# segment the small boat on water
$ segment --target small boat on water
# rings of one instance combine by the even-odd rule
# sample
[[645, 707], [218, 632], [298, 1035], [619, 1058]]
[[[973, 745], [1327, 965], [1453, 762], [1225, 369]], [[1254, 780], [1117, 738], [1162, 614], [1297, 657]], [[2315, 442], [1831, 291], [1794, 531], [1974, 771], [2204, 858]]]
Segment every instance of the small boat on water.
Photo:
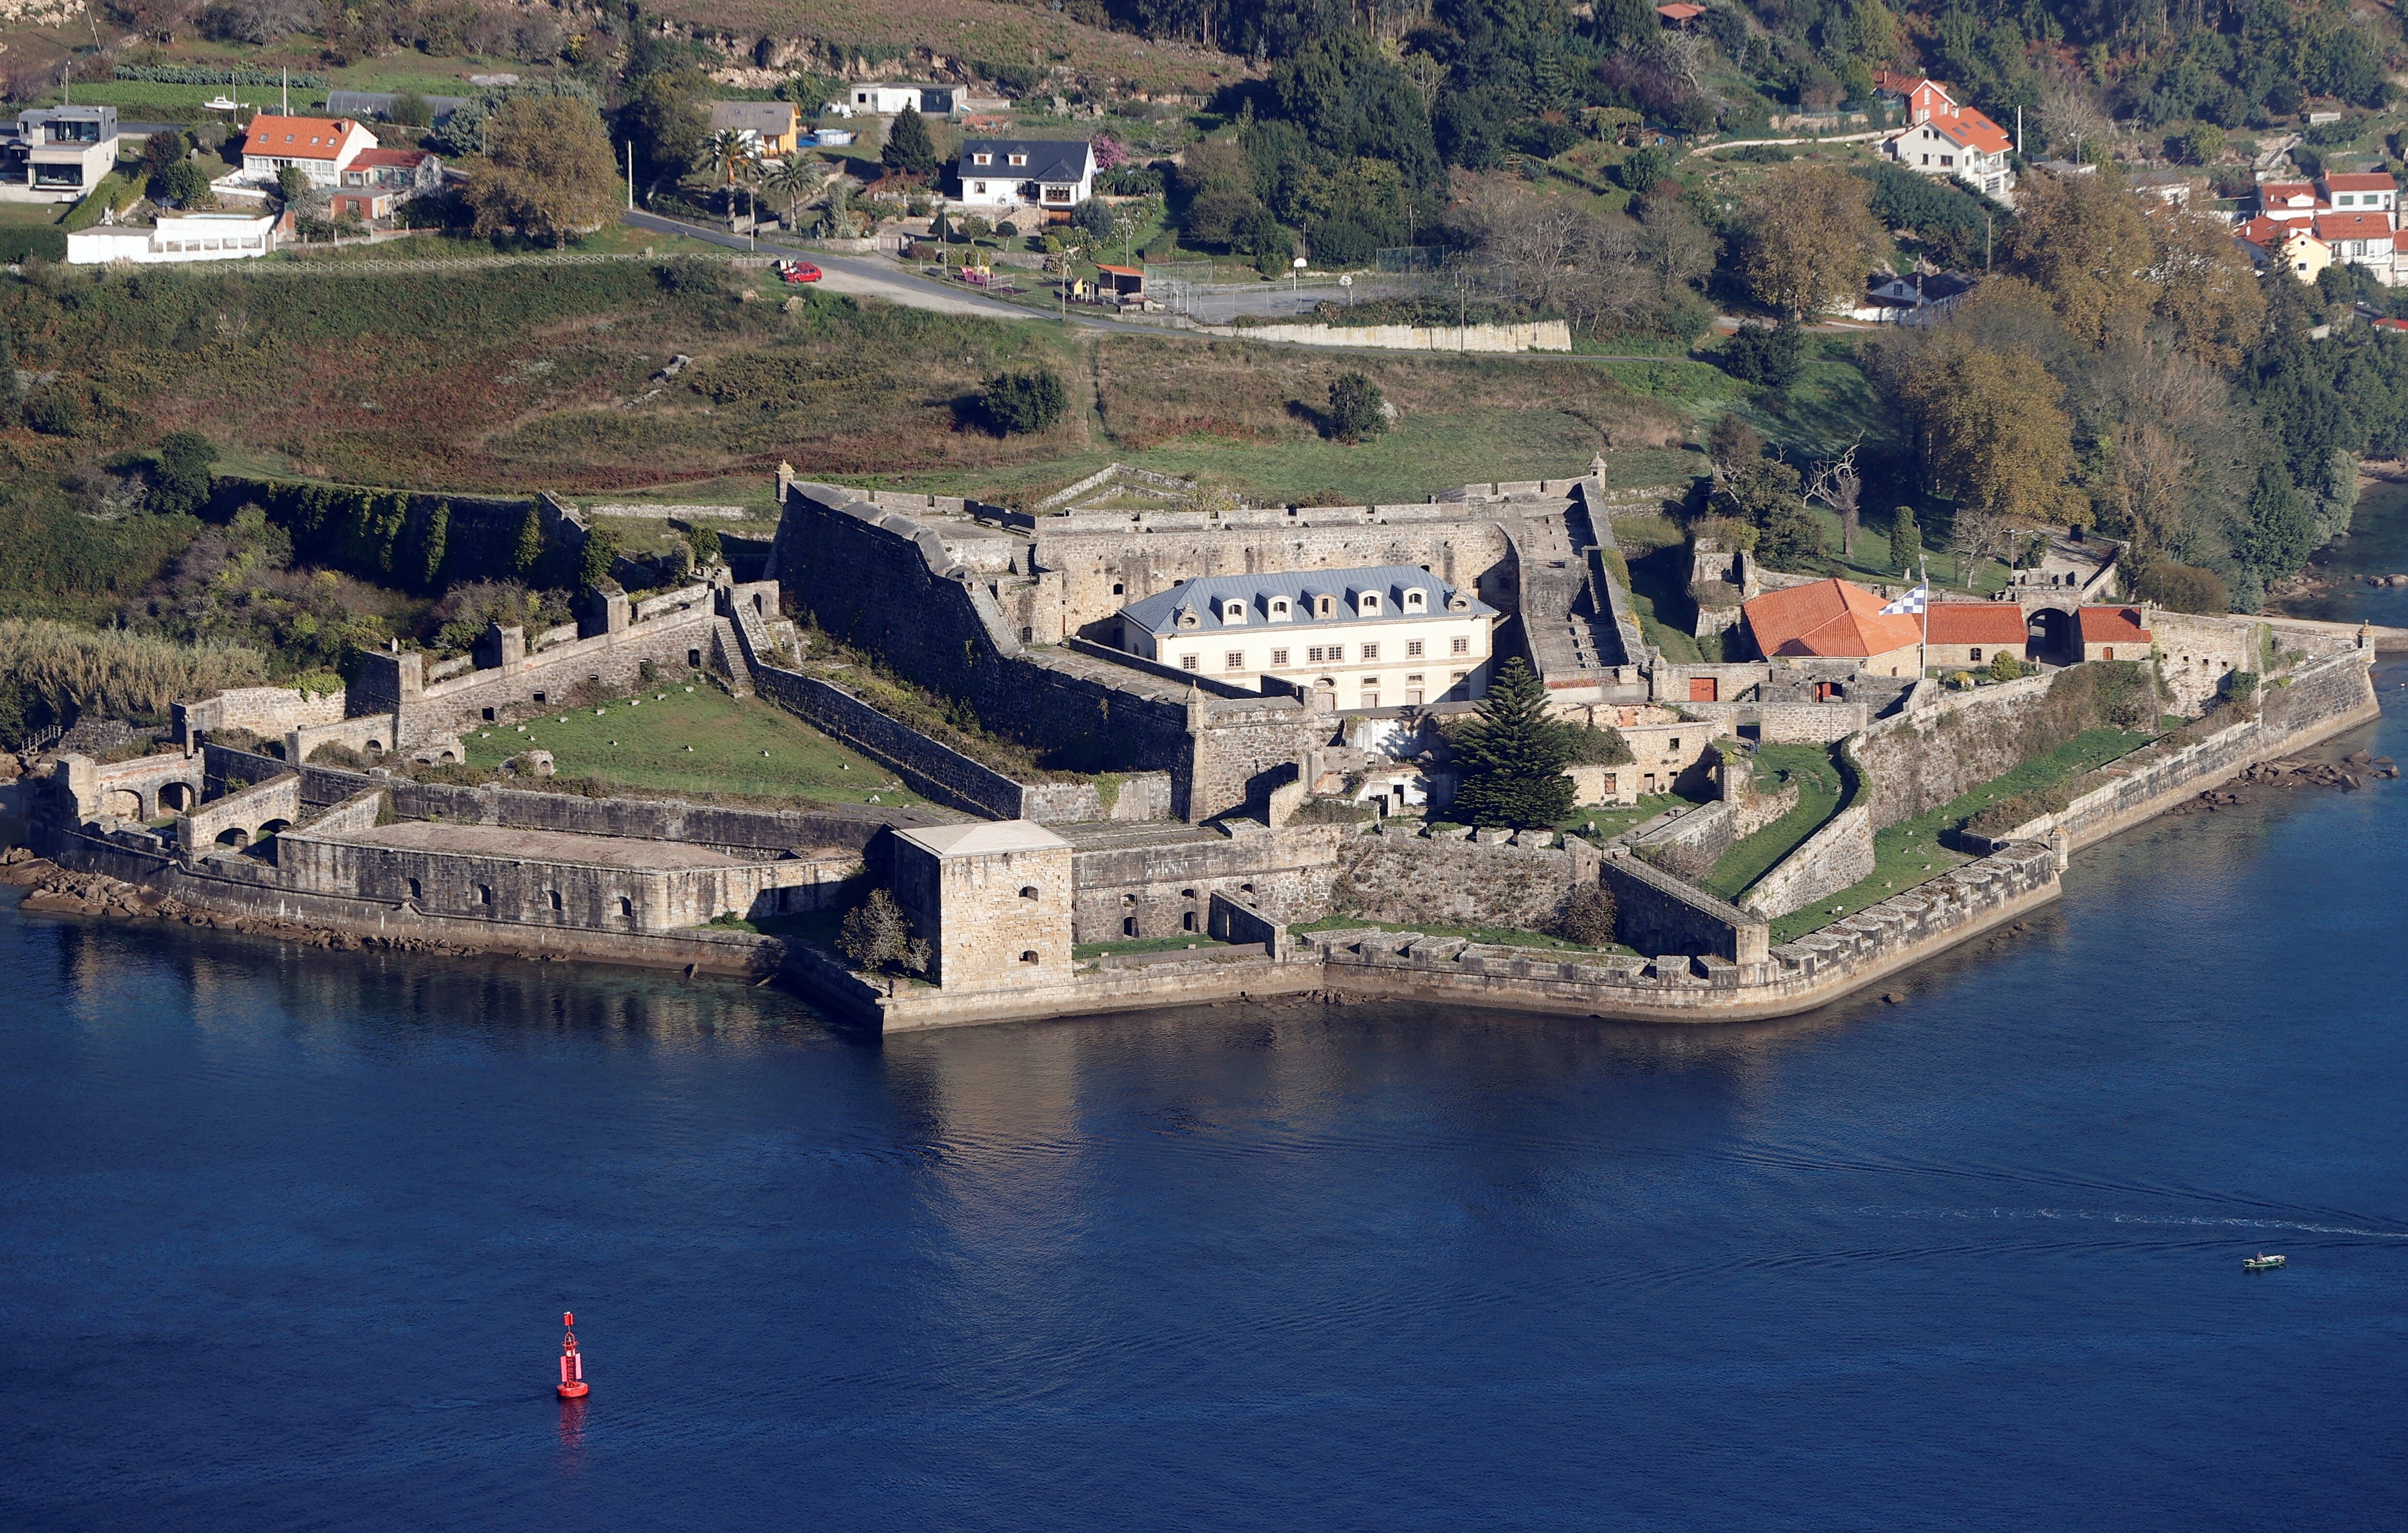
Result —
[[233, 110], [239, 105], [232, 98], [222, 93], [203, 103], [206, 108], [213, 110]]
[[2243, 1265], [2245, 1271], [2262, 1271], [2284, 1268], [2286, 1258], [2282, 1254], [2260, 1254], [2244, 1259]]

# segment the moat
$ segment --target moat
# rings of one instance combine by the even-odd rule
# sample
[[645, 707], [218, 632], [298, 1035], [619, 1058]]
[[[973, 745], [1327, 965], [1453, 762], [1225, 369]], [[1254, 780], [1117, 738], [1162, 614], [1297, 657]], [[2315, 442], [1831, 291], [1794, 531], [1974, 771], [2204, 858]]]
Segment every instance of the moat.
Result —
[[[1083, 1527], [1804, 1526], [2210, 1526], [2245, 1505], [2369, 1528], [2408, 1522], [2387, 1453], [2408, 1299], [2397, 888], [2408, 871], [2408, 797], [2379, 789], [2285, 794], [2150, 824], [2077, 855], [2061, 902], [1853, 1002], [1781, 1024], [1656, 1028], [1378, 1005], [1220, 1009], [875, 1039], [827, 1024], [778, 989], [568, 965], [389, 959], [149, 924], [0, 916], [13, 1004], [0, 1014], [0, 1524], [52, 1527], [288, 1528], [343, 1519], [432, 1528], [671, 1526]], [[576, 1308], [595, 1395], [566, 1413], [548, 1388], [560, 1310]], [[2408, 747], [2399, 712], [2333, 746]], [[2245, 1278], [2241, 1257], [2284, 1251], [2285, 1272]]]

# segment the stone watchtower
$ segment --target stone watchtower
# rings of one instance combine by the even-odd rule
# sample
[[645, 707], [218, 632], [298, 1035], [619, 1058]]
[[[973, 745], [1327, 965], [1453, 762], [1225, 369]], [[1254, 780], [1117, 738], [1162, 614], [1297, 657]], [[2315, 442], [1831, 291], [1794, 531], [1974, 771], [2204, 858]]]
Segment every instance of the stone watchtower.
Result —
[[1035, 822], [1010, 821], [896, 829], [893, 890], [910, 919], [915, 934], [931, 943], [931, 979], [945, 990], [1006, 990], [1068, 983], [1072, 978], [1072, 852], [1070, 843]]

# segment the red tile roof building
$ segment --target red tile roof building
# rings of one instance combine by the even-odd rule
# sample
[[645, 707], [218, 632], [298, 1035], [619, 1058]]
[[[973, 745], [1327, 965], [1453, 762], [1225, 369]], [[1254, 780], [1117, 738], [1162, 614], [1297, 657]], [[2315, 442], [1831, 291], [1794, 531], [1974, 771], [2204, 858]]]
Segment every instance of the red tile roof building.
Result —
[[[2312, 181], [2264, 181], [2258, 186], [2256, 212], [2242, 217], [2235, 234], [2250, 250], [2252, 259], [2262, 263], [2282, 257], [2285, 229], [2311, 233], [2331, 260], [2364, 266], [2387, 285], [2396, 276], [2399, 187], [2392, 175], [2376, 172], [2328, 173]], [[2284, 261], [2300, 279], [2312, 280], [2324, 264], [2303, 250]]]
[[1882, 613], [1883, 598], [1847, 581], [1832, 579], [1760, 595], [1742, 605], [1743, 619], [1761, 653], [1768, 658], [1826, 658], [1859, 660], [1868, 670], [1903, 676], [1920, 674], [1916, 651], [1921, 642], [1921, 625], [1914, 617]]
[[2143, 660], [2148, 657], [2153, 640], [2152, 631], [2143, 624], [2143, 614], [2138, 608], [2086, 606], [2076, 609], [2076, 634], [2084, 660]]
[[377, 139], [365, 127], [351, 120], [280, 116], [262, 113], [251, 120], [241, 152], [243, 178], [260, 184], [273, 184], [281, 168], [298, 168], [315, 185], [331, 187], [339, 184], [339, 174], [364, 151], [377, 148]]
[[1924, 664], [1931, 667], [1987, 666], [2003, 651], [2021, 660], [2026, 654], [2028, 637], [2025, 617], [2019, 606], [2009, 602], [1975, 603], [1934, 603], [1927, 611], [1928, 647]]
[[1900, 77], [1884, 77], [1905, 100], [1910, 126], [1886, 141], [1885, 150], [1900, 165], [1928, 174], [1957, 179], [1987, 194], [2004, 199], [2012, 195], [2015, 176], [2008, 162], [2014, 144], [2009, 135], [1980, 111], [1958, 104], [1945, 87], [1927, 78], [1906, 85]]

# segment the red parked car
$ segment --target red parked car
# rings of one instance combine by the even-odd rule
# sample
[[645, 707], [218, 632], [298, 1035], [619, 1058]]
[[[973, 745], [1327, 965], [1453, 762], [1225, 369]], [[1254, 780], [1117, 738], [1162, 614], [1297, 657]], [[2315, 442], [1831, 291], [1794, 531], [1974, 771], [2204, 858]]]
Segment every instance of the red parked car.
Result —
[[777, 268], [781, 281], [795, 284], [813, 282], [821, 279], [823, 275], [821, 269], [810, 263], [799, 261], [781, 262]]

